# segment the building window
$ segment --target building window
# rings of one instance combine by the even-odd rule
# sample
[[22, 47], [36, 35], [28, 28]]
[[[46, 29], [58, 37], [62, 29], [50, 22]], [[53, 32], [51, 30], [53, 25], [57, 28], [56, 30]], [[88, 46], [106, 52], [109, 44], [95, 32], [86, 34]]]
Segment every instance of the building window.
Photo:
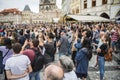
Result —
[[92, 7], [95, 7], [96, 5], [96, 0], [92, 0]]
[[107, 4], [107, 0], [102, 0], [102, 4]]
[[79, 13], [79, 9], [77, 7], [76, 12], [77, 13]]
[[74, 14], [74, 10], [72, 10], [73, 15]]
[[87, 0], [84, 0], [84, 8], [87, 8]]

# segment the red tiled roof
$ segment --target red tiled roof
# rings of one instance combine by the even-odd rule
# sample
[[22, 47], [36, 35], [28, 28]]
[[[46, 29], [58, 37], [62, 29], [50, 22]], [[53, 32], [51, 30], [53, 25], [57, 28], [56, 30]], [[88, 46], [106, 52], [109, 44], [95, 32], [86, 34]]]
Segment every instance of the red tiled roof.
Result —
[[21, 14], [21, 10], [20, 12], [19, 10], [15, 8], [10, 8], [12, 9], [4, 9], [4, 10], [0, 12], [0, 14], [2, 14], [6, 15], [10, 13], [17, 14]]

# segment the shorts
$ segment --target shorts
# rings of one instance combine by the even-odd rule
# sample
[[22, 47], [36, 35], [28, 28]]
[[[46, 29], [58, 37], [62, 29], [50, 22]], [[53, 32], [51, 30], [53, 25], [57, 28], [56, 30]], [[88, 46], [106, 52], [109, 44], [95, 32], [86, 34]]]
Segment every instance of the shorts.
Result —
[[87, 74], [80, 73], [76, 73], [77, 77], [82, 79], [83, 77], [86, 78], [87, 78]]

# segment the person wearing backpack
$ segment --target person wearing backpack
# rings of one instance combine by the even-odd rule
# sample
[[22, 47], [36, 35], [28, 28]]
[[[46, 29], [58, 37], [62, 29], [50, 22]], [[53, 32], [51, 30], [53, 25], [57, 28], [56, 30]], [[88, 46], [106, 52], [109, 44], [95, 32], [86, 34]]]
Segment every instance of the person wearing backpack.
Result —
[[54, 36], [52, 33], [48, 33], [46, 36], [46, 43], [44, 44], [45, 50], [45, 55], [44, 53], [45, 60], [45, 64], [47, 64], [54, 61], [56, 49], [56, 42], [53, 40]]
[[[8, 38], [4, 38], [3, 40], [3, 44], [4, 45], [0, 46], [0, 56], [1, 54], [0, 59], [0, 74], [2, 74], [4, 70], [5, 64], [8, 58], [10, 58], [13, 54], [11, 43], [11, 40]], [[5, 80], [7, 80], [6, 73], [4, 74], [5, 76]]]
[[88, 69], [89, 61], [92, 57], [92, 53], [91, 42], [91, 34], [89, 33], [92, 33], [88, 30], [86, 29], [82, 31], [82, 35], [81, 44], [82, 45], [81, 50], [80, 48], [76, 55], [75, 59], [76, 65], [76, 71], [77, 77], [81, 79], [81, 80], [85, 80], [87, 77], [88, 73]]
[[29, 76], [30, 76], [30, 80], [32, 80], [33, 76], [35, 79], [36, 80], [40, 80], [40, 74], [39, 76], [40, 71], [43, 67], [44, 63], [44, 57], [41, 52], [41, 49], [37, 46], [39, 46], [39, 40], [37, 39], [33, 39], [33, 40], [28, 42], [28, 40], [26, 40], [23, 46], [23, 49], [25, 49], [25, 46], [29, 44], [30, 45], [30, 49], [23, 50], [22, 52], [23, 54], [28, 56], [31, 62], [32, 67], [33, 71], [34, 72], [31, 72]]
[[90, 58], [91, 58], [89, 54], [91, 54], [90, 50], [89, 46], [90, 48], [90, 40], [88, 38], [84, 38], [83, 42], [82, 43], [82, 47], [77, 53], [75, 58], [76, 66], [76, 71], [77, 77], [81, 79], [81, 80], [85, 80], [85, 78], [87, 78], [88, 71], [88, 67]]

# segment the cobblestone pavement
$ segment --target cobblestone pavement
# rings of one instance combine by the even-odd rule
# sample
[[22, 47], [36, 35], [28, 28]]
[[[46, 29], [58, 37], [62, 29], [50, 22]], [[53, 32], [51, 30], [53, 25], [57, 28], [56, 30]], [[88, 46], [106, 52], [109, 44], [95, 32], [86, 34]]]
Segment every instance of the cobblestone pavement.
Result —
[[[112, 60], [111, 62], [105, 62], [105, 73], [104, 80], [120, 80], [120, 70], [115, 67], [119, 65], [115, 62], [117, 61]], [[95, 68], [91, 66], [95, 65], [96, 59], [96, 55], [93, 55], [93, 56], [89, 64], [89, 69], [88, 73], [89, 79], [87, 80], [101, 80], [99, 79], [99, 75], [98, 70], [99, 72], [98, 68]]]
[[[103, 80], [120, 80], [120, 70], [115, 67], [119, 65], [115, 62], [117, 61], [112, 60], [111, 62], [105, 62], [105, 79]], [[100, 80], [99, 77], [99, 73], [96, 72], [98, 72], [98, 68], [96, 68], [96, 69], [91, 66], [95, 65], [96, 59], [96, 55], [93, 55], [93, 56], [89, 63], [89, 67], [88, 76], [87, 80]], [[43, 70], [41, 70], [40, 75], [41, 80], [43, 80], [44, 73]], [[3, 75], [0, 75], [0, 80], [4, 80], [3, 77]], [[58, 53], [55, 58], [56, 61], [58, 61]], [[31, 79], [34, 80], [36, 79]], [[79, 79], [78, 78], [78, 80], [79, 80]]]

